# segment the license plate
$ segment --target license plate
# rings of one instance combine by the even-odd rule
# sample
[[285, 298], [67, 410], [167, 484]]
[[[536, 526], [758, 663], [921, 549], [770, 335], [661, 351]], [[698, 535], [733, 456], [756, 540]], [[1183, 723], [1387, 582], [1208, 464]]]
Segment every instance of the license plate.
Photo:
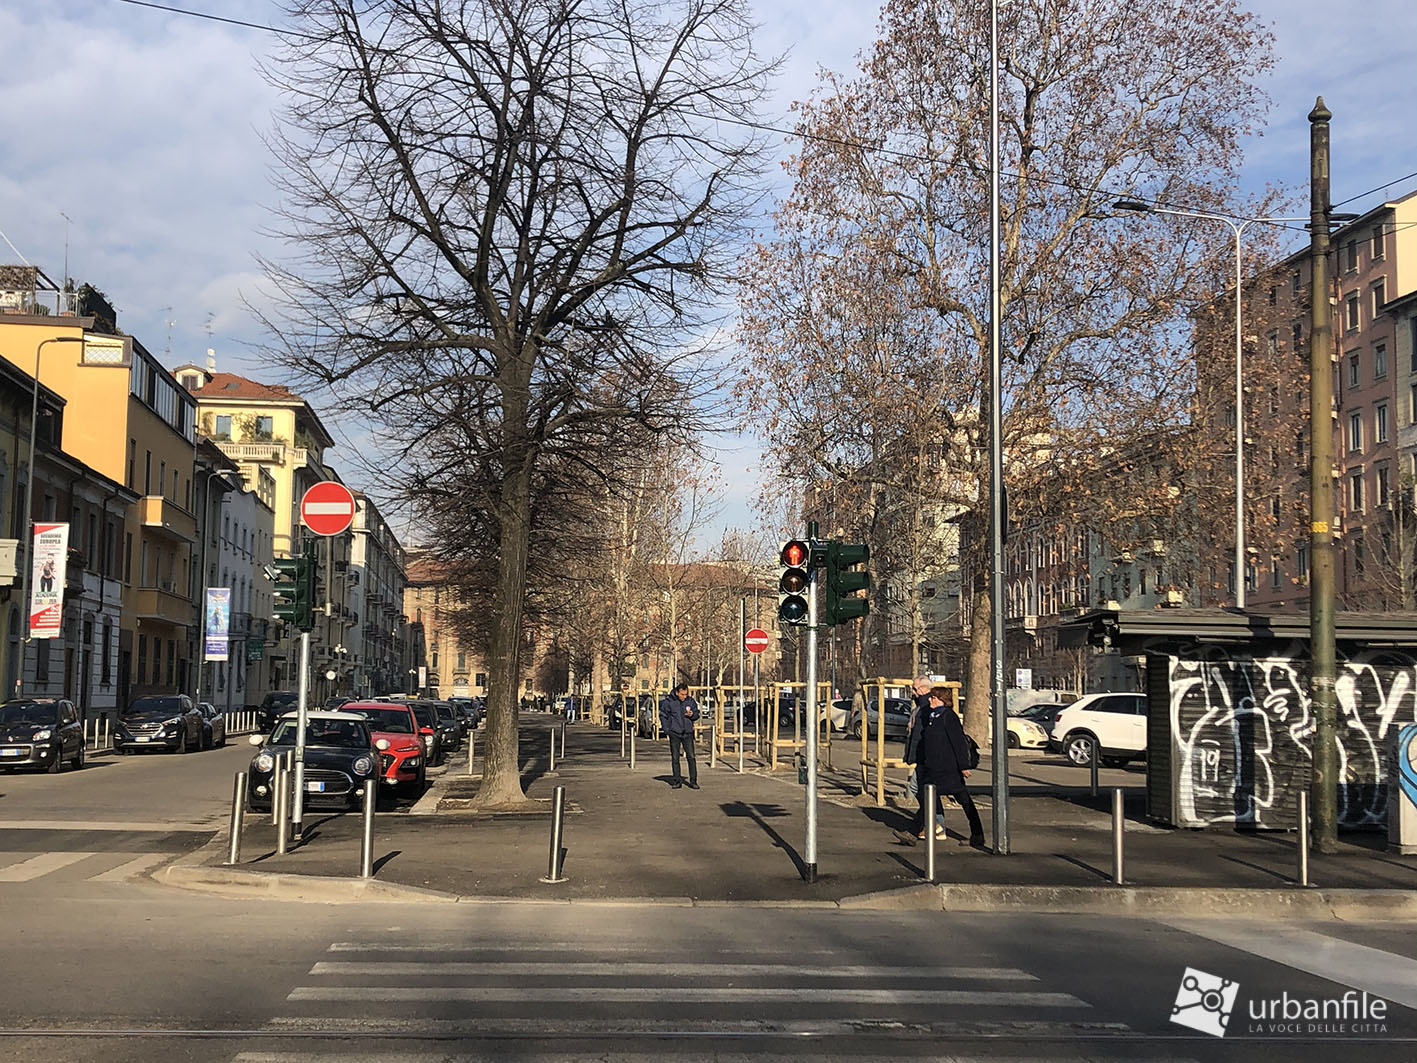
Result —
[[24, 751], [16, 748], [7, 748], [5, 749], [0, 749], [0, 757], [19, 757], [24, 755]]
[[325, 791], [325, 783], [318, 781], [311, 781], [306, 783], [306, 788], [307, 792], [317, 793]]
[[135, 736], [135, 740], [138, 742], [146, 742], [150, 740], [150, 736]]

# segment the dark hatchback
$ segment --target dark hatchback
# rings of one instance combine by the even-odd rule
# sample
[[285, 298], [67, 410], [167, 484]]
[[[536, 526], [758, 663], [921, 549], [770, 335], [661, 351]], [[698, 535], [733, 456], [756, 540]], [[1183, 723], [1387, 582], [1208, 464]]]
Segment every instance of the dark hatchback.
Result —
[[259, 712], [259, 726], [263, 732], [269, 733], [279, 718], [287, 712], [296, 710], [298, 705], [298, 692], [271, 692], [264, 697]]
[[446, 758], [448, 748], [443, 736], [439, 718], [433, 703], [429, 701], [414, 700], [406, 702], [413, 712], [419, 726], [425, 749], [426, 764], [430, 766], [441, 764]]
[[[304, 760], [305, 804], [328, 804], [355, 807], [361, 802], [364, 782], [378, 777], [379, 756], [366, 720], [352, 714], [317, 711], [308, 714]], [[298, 731], [298, 717], [293, 713], [280, 718], [268, 737], [253, 736], [253, 741], [262, 743], [248, 770], [248, 790], [250, 806], [254, 811], [270, 811], [273, 796], [272, 779], [277, 757], [294, 750]]]
[[179, 753], [201, 749], [206, 720], [187, 695], [141, 696], [133, 700], [119, 717], [114, 730], [114, 748], [127, 756], [146, 749], [160, 748]]
[[444, 753], [453, 752], [459, 749], [466, 732], [463, 726], [461, 714], [450, 704], [445, 701], [432, 702], [437, 718], [437, 725]]
[[62, 771], [65, 763], [71, 763], [75, 769], [84, 767], [84, 735], [78, 712], [70, 701], [62, 699], [30, 698], [7, 701], [0, 707], [0, 769], [7, 770], [16, 767], [42, 768], [53, 774]]

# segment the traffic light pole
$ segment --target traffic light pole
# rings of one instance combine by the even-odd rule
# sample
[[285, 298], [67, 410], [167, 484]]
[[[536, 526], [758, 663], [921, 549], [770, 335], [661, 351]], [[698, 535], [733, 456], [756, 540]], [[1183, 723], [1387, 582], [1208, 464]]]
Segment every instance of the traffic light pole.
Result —
[[304, 791], [304, 761], [308, 715], [308, 686], [310, 651], [310, 632], [306, 630], [301, 632], [299, 661], [297, 731], [294, 761], [294, 799], [292, 807], [292, 829], [297, 838], [302, 837]]
[[[817, 744], [818, 737], [817, 700], [818, 583], [817, 573], [820, 569], [810, 570], [812, 574], [808, 584], [806, 711], [808, 725], [806, 735], [806, 835], [803, 877], [807, 884], [815, 883], [817, 875]], [[815, 525], [811, 541], [815, 548]]]

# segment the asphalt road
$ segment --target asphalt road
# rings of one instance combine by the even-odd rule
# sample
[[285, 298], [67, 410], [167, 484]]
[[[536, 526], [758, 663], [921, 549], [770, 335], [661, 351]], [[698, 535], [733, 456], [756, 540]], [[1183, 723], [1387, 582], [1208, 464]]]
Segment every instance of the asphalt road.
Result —
[[[1249, 1060], [1412, 1059], [1417, 1038], [1417, 931], [1408, 926], [1312, 926], [927, 913], [859, 913], [822, 909], [522, 904], [313, 904], [238, 901], [187, 894], [132, 881], [77, 884], [62, 898], [26, 882], [0, 886], [8, 924], [0, 997], [0, 1059], [41, 1061], [238, 1061], [242, 1063], [588, 1059], [765, 1060], [816, 1057], [851, 1059]], [[1268, 1001], [1359, 1000], [1363, 989], [1382, 989], [1390, 1003], [1382, 1022], [1358, 1031], [1353, 1020], [1281, 1035], [1249, 1016]], [[1224, 1039], [1174, 1024], [1170, 1014], [1189, 967], [1232, 983], [1231, 1020]]]

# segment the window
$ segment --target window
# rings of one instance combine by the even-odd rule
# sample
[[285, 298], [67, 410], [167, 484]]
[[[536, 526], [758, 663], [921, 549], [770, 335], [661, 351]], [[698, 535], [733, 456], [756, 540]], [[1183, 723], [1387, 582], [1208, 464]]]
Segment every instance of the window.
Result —
[[1291, 339], [1294, 352], [1298, 352], [1302, 343], [1303, 328], [1301, 322], [1296, 321], [1291, 324]]
[[1356, 351], [1348, 354], [1348, 388], [1355, 389], [1361, 386], [1361, 353]]
[[1280, 589], [1282, 582], [1282, 575], [1279, 556], [1272, 554], [1271, 561], [1271, 589]]
[[1355, 574], [1360, 575], [1364, 574], [1366, 566], [1366, 549], [1364, 537], [1359, 536], [1354, 539], [1354, 546], [1353, 553]]
[[1372, 285], [1370, 290], [1372, 302], [1372, 316], [1375, 321], [1380, 316], [1382, 306], [1386, 302], [1385, 293], [1385, 279], [1380, 279]]
[[152, 464], [152, 452], [149, 450], [145, 452], [145, 464], [144, 495], [151, 494]]
[[123, 577], [125, 583], [131, 584], [132, 580], [132, 572], [133, 538], [131, 533], [125, 533], [125, 540], [124, 572]]
[[138, 642], [137, 673], [136, 682], [141, 685], [147, 683], [147, 636], [139, 633]]
[[1374, 444], [1381, 444], [1388, 442], [1388, 408], [1386, 403], [1379, 403], [1374, 410]]
[[1348, 448], [1350, 452], [1358, 452], [1362, 450], [1363, 435], [1362, 430], [1362, 417], [1360, 412], [1352, 412], [1349, 417]]
[[1300, 271], [1296, 270], [1291, 273], [1290, 284], [1291, 295], [1296, 299], [1301, 295], [1302, 289], [1302, 280]]
[[1381, 223], [1373, 227], [1371, 235], [1371, 257], [1375, 260], [1380, 260], [1385, 257], [1384, 238], [1384, 228]]
[[1387, 375], [1387, 355], [1385, 342], [1377, 342], [1373, 348], [1373, 374], [1375, 380], [1384, 379]]
[[1345, 299], [1345, 326], [1348, 331], [1356, 331], [1359, 327], [1360, 320], [1359, 315], [1359, 297], [1357, 292], [1352, 292]]
[[1271, 286], [1268, 291], [1268, 304], [1272, 306], [1277, 304], [1277, 286]]
[[1344, 268], [1346, 272], [1353, 272], [1357, 270], [1358, 266], [1358, 249], [1356, 240], [1351, 240], [1343, 246]]
[[1266, 340], [1266, 347], [1268, 355], [1272, 357], [1277, 356], [1279, 348], [1279, 335], [1277, 330], [1270, 330], [1267, 335]]
[[1409, 408], [1410, 414], [1409, 423], [1417, 423], [1417, 384], [1410, 385], [1409, 404]]
[[232, 419], [230, 415], [221, 415], [214, 418], [214, 432], [217, 439], [229, 440], [231, 436]]
[[[130, 438], [127, 467], [127, 475], [126, 484], [130, 489], [135, 486], [134, 479], [135, 471], [136, 449], [136, 441]], [[1413, 360], [1417, 360], [1416, 355]]]
[[109, 685], [113, 679], [111, 670], [112, 660], [111, 650], [113, 645], [111, 637], [112, 631], [111, 622], [105, 621], [102, 631], [102, 644], [100, 648], [101, 667], [100, 678], [101, 685]]
[[37, 683], [47, 683], [49, 679], [50, 661], [50, 638], [34, 640], [38, 643], [35, 655], [35, 678]]
[[1247, 562], [1245, 568], [1245, 582], [1247, 591], [1253, 591], [1257, 589], [1258, 585], [1257, 566], [1252, 562]]
[[269, 440], [273, 438], [273, 418], [270, 416], [258, 416], [255, 418], [254, 435], [257, 439]]
[[1299, 543], [1296, 547], [1296, 569], [1299, 579], [1303, 582], [1307, 582], [1308, 576], [1308, 545], [1305, 543]]
[[158, 493], [165, 495], [166, 491], [166, 477], [167, 469], [165, 460], [159, 462]]
[[1353, 513], [1363, 513], [1363, 481], [1361, 469], [1353, 473], [1349, 480], [1349, 511]]
[[1390, 498], [1390, 490], [1389, 469], [1388, 464], [1384, 463], [1376, 466], [1374, 470], [1376, 497], [1376, 504], [1380, 506], [1388, 505]]
[[1278, 493], [1271, 499], [1271, 518], [1277, 521], [1281, 518], [1282, 508], [1282, 498]]

